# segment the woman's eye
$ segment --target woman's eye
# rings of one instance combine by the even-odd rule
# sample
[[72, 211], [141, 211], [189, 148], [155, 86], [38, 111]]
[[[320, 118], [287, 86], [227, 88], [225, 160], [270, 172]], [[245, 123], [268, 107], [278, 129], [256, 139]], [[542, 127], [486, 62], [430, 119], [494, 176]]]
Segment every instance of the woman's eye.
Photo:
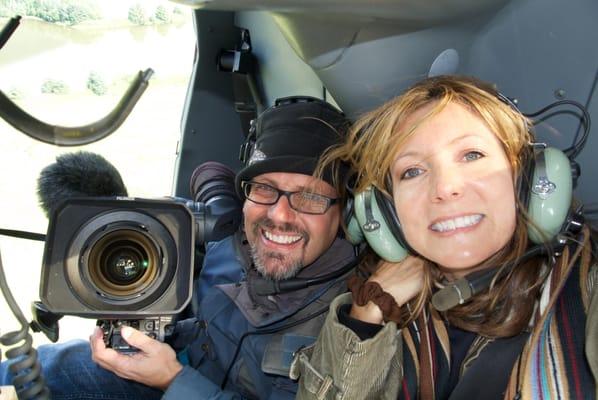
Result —
[[401, 176], [401, 179], [411, 179], [418, 176], [423, 173], [423, 170], [421, 168], [417, 168], [413, 167], [414, 168], [410, 168], [404, 171]]
[[484, 156], [481, 152], [477, 151], [470, 151], [466, 153], [464, 157], [465, 161], [474, 161], [484, 157]]

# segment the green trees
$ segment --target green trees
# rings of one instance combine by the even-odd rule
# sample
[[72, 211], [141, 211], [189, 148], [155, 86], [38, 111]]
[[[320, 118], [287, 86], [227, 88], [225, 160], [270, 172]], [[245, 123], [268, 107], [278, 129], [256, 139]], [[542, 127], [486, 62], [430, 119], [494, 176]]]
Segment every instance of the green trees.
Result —
[[131, 23], [139, 25], [144, 25], [148, 23], [148, 21], [147, 17], [143, 8], [140, 4], [136, 4], [132, 6], [131, 6], [128, 11], [128, 19]]
[[146, 12], [140, 3], [137, 3], [129, 8], [128, 15], [128, 20], [132, 23], [138, 25], [146, 25], [154, 23], [170, 23], [172, 18], [170, 13], [163, 5], [158, 5], [153, 15], [148, 16]]
[[95, 94], [99, 96], [104, 95], [107, 91], [107, 87], [104, 81], [100, 75], [96, 72], [91, 72], [88, 77], [86, 87]]
[[163, 23], [169, 23], [171, 19], [170, 15], [165, 7], [161, 5], [159, 5], [156, 9], [154, 16], [155, 20], [156, 20]]
[[41, 92], [47, 94], [66, 94], [68, 91], [68, 86], [64, 81], [55, 79], [46, 79], [42, 84], [41, 88]]
[[75, 25], [87, 20], [94, 20], [100, 18], [100, 12], [96, 5], [86, 0], [0, 0], [0, 16], [11, 17], [18, 15], [37, 17], [48, 22], [69, 25]]
[[[97, 4], [89, 0], [0, 0], [0, 17], [12, 17], [16, 15], [36, 17], [51, 23], [57, 23], [67, 25], [75, 25], [88, 20], [97, 20], [101, 18], [101, 14]], [[158, 5], [153, 13], [151, 11], [147, 12], [141, 2], [133, 5], [128, 9], [128, 20], [135, 25], [164, 24], [173, 22], [173, 16], [176, 18], [182, 16], [182, 10], [176, 6], [171, 10], [162, 5]]]

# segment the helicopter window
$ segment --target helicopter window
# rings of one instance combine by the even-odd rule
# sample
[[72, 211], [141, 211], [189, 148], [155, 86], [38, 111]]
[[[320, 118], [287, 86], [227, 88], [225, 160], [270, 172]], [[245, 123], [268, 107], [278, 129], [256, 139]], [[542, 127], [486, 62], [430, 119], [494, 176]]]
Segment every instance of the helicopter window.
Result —
[[[81, 150], [100, 154], [117, 167], [131, 196], [150, 198], [171, 195], [182, 111], [193, 62], [195, 44], [190, 8], [163, 1], [101, 0], [56, 0], [44, 2], [25, 0], [0, 2], [0, 29], [15, 15], [22, 16], [18, 27], [0, 50], [0, 90], [27, 113], [48, 124], [68, 127], [86, 125], [101, 119], [115, 107], [139, 71], [151, 68], [154, 72], [144, 93], [123, 124], [107, 138], [85, 146], [57, 147], [30, 138], [0, 118], [0, 192], [3, 196], [0, 211], [0, 228], [45, 233], [48, 220], [38, 204], [36, 192], [37, 178], [44, 167], [54, 162], [58, 155]], [[44, 242], [39, 242], [0, 236], [0, 247], [8, 281], [21, 308], [29, 319], [30, 302], [39, 299], [38, 288]], [[61, 322], [60, 341], [89, 336], [95, 321], [66, 316]], [[3, 333], [19, 327], [5, 303], [0, 301], [0, 326]], [[48, 342], [42, 334], [35, 334], [36, 345]]]

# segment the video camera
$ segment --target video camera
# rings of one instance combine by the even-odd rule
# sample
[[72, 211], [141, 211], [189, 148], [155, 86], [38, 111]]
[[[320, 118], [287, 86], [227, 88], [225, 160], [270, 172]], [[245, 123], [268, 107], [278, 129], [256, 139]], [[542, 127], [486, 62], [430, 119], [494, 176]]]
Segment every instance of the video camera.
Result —
[[121, 352], [136, 351], [120, 338], [120, 328], [125, 325], [132, 326], [152, 337], [162, 341], [172, 332], [173, 317], [184, 309], [190, 300], [192, 293], [195, 245], [221, 239], [234, 233], [241, 222], [241, 202], [236, 195], [228, 168], [216, 163], [199, 166], [192, 179], [193, 200], [170, 198], [153, 200], [124, 197], [82, 197], [65, 199], [51, 211], [43, 259], [39, 298], [50, 313], [95, 318], [103, 331], [105, 343]]

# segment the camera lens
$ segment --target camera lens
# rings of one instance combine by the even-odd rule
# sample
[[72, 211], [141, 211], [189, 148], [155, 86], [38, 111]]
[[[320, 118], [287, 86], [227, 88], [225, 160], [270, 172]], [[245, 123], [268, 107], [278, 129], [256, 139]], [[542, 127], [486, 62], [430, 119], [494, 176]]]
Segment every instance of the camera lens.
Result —
[[110, 231], [94, 243], [90, 251], [88, 264], [90, 281], [99, 292], [112, 297], [123, 298], [141, 294], [154, 282], [158, 275], [158, 265], [161, 260], [160, 251], [152, 240], [144, 233], [136, 230], [126, 229]]
[[117, 284], [128, 284], [137, 280], [142, 277], [145, 270], [149, 265], [145, 250], [136, 243], [127, 241], [112, 244], [113, 249], [107, 250], [105, 260], [101, 261], [101, 266], [103, 273], [110, 282]]

